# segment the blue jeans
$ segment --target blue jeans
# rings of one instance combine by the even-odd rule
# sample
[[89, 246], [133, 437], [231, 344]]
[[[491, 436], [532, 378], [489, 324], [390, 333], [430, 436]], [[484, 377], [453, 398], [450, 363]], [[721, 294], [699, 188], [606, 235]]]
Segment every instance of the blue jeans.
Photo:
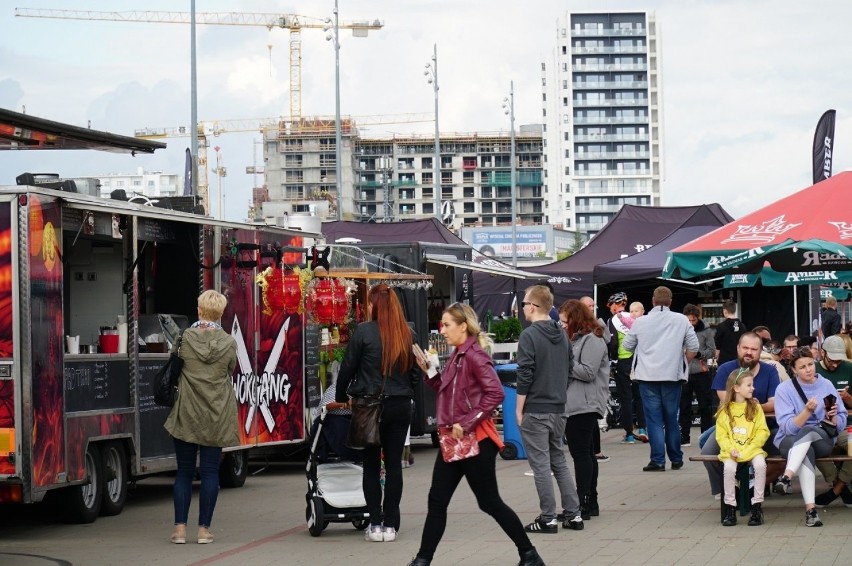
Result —
[[176, 473], [173, 492], [175, 516], [175, 524], [187, 524], [188, 514], [192, 496], [192, 483], [196, 468], [196, 456], [200, 451], [199, 464], [199, 472], [201, 480], [199, 499], [199, 513], [198, 526], [210, 528], [219, 490], [219, 468], [222, 449], [218, 447], [210, 447], [186, 442], [173, 438], [178, 469]]
[[683, 462], [683, 453], [680, 447], [680, 427], [678, 421], [678, 415], [682, 385], [679, 381], [656, 382], [640, 381], [639, 384], [651, 450], [651, 462], [664, 466], [666, 453], [672, 462]]

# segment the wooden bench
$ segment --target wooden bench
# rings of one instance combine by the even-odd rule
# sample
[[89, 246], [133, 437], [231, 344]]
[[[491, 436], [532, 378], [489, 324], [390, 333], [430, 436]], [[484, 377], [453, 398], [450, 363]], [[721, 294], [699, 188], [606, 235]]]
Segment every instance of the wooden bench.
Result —
[[[736, 495], [738, 509], [741, 516], [747, 515], [750, 511], [751, 503], [750, 505], [751, 494], [749, 486], [749, 467], [742, 462], [737, 468], [737, 473], [736, 478], [738, 483], [737, 496]], [[852, 456], [838, 454], [817, 458], [816, 463], [832, 463], [852, 461]], [[689, 461], [696, 462], [720, 462], [717, 456], [713, 455], [698, 455], [689, 457]], [[766, 457], [767, 464], [787, 462], [785, 457], [778, 455], [773, 455]], [[722, 517], [724, 517], [724, 496], [721, 499], [721, 509]]]

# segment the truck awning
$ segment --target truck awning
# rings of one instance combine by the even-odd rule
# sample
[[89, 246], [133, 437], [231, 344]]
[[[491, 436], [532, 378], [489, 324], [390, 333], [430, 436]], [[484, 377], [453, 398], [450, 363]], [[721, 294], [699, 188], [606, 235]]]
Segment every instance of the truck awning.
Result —
[[428, 254], [424, 255], [427, 262], [436, 264], [482, 272], [494, 275], [499, 275], [511, 277], [519, 279], [546, 279], [550, 276], [512, 268], [498, 261], [491, 259], [485, 259], [480, 263], [476, 263], [472, 261], [460, 259], [452, 255], [436, 254]]

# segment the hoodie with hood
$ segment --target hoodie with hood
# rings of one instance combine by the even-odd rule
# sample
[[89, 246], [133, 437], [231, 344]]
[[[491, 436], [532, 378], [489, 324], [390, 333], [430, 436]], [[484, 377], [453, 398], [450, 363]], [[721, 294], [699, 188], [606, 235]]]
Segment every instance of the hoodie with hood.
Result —
[[573, 366], [573, 353], [565, 332], [558, 323], [550, 319], [534, 322], [522, 332], [519, 339], [517, 355], [518, 368], [517, 373], [517, 394], [526, 396], [523, 413], [554, 414], [564, 414], [567, 397], [567, 389]]
[[225, 447], [238, 445], [237, 405], [231, 378], [236, 364], [236, 341], [221, 328], [191, 328], [184, 331], [179, 355], [185, 361], [180, 378], [178, 395], [164, 426], [173, 437], [191, 443], [213, 447]]

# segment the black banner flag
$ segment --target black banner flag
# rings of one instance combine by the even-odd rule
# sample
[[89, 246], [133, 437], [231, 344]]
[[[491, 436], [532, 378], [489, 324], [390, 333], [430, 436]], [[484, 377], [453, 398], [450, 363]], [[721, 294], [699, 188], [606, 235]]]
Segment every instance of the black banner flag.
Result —
[[832, 173], [832, 157], [834, 141], [835, 127], [835, 119], [836, 111], [832, 109], [826, 111], [822, 116], [819, 121], [816, 128], [813, 145], [813, 183], [815, 184], [830, 177]]
[[183, 195], [188, 196], [194, 194], [192, 178], [193, 166], [193, 160], [190, 148], [186, 148], [185, 155], [185, 165], [184, 188]]

